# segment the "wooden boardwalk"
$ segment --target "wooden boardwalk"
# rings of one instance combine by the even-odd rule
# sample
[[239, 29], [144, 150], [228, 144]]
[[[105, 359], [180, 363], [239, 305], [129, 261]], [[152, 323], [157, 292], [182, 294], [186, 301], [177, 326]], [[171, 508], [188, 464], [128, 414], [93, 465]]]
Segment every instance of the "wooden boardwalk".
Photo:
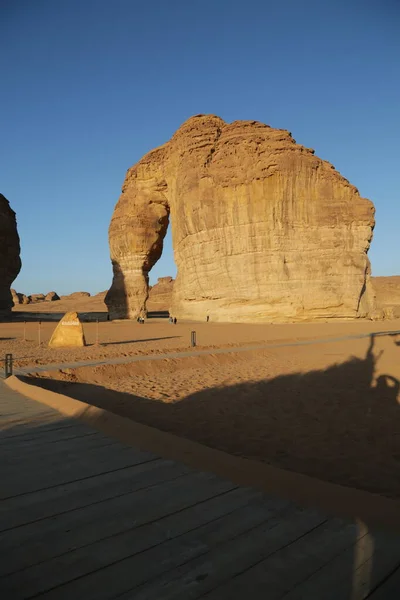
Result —
[[371, 530], [364, 524], [334, 518], [223, 480], [213, 474], [196, 472], [176, 462], [128, 447], [43, 405], [25, 398], [0, 383], [0, 598], [6, 600], [36, 598], [51, 600], [97, 600], [115, 598], [126, 600], [168, 600], [203, 598], [210, 600], [233, 600], [237, 599], [334, 600], [388, 600], [400, 598], [400, 537], [386, 532]]

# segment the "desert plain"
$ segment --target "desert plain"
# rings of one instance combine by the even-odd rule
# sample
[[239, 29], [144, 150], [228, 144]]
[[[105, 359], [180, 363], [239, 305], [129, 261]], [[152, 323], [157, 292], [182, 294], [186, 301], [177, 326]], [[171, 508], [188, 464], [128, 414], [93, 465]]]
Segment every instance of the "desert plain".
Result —
[[[400, 319], [380, 321], [363, 320], [268, 324], [243, 324], [183, 321], [173, 325], [166, 319], [148, 318], [144, 325], [129, 320], [107, 321], [101, 298], [94, 297], [15, 306], [12, 321], [1, 324], [0, 354], [13, 353], [15, 371], [30, 383], [83, 401], [136, 421], [238, 456], [244, 457], [328, 481], [396, 498], [400, 498]], [[86, 347], [51, 349], [46, 345], [60, 317], [72, 308], [80, 313], [87, 343]], [[196, 331], [197, 346], [190, 347], [191, 331]], [[38, 341], [39, 319], [41, 346]]]

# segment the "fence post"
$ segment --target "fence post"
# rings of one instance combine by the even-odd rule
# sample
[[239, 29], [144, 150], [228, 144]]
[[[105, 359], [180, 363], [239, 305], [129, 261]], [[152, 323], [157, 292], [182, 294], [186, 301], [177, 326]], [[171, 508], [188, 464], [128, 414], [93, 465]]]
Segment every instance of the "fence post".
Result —
[[12, 376], [13, 372], [13, 355], [9, 353], [5, 355], [5, 378]]
[[38, 328], [38, 346], [41, 346], [41, 321], [39, 321]]
[[191, 334], [191, 347], [195, 347], [196, 345], [196, 331], [192, 331]]

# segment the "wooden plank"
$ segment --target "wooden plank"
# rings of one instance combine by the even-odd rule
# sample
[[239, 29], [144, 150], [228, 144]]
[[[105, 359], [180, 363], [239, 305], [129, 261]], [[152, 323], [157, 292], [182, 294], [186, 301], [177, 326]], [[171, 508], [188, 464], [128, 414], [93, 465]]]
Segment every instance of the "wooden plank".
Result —
[[260, 598], [267, 596], [269, 600], [274, 600], [280, 598], [337, 556], [347, 548], [352, 548], [356, 541], [365, 534], [360, 531], [358, 525], [353, 522], [346, 522], [341, 519], [333, 518], [277, 552], [212, 591], [204, 596], [209, 600], [218, 600], [222, 599], [241, 600], [251, 588], [252, 597]]
[[[220, 544], [211, 549], [206, 556], [192, 560], [156, 579], [152, 578], [148, 583], [135, 590], [135, 600], [145, 600], [155, 599], [159, 600], [197, 598], [273, 553], [290, 543], [324, 522], [326, 518], [315, 512], [294, 507], [285, 514], [281, 514], [272, 519], [263, 526], [258, 527], [236, 538], [228, 543]], [[128, 599], [129, 594], [120, 598]]]
[[120, 496], [10, 530], [0, 533], [0, 545], [5, 557], [0, 563], [0, 574], [10, 573], [26, 565], [27, 561], [32, 565], [69, 551], [161, 518], [169, 514], [233, 489], [235, 486], [229, 482], [222, 481], [215, 476], [203, 473], [186, 474], [175, 480], [161, 483], [140, 491], [124, 494]]
[[14, 447], [12, 446], [17, 443], [22, 447], [26, 447], [49, 442], [59, 439], [59, 435], [63, 432], [67, 432], [73, 430], [75, 434], [80, 434], [98, 431], [95, 429], [82, 424], [77, 421], [54, 419], [49, 419], [45, 421], [39, 420], [30, 423], [29, 427], [22, 427], [16, 431], [14, 428], [7, 432], [0, 432], [0, 450]]
[[80, 459], [61, 465], [52, 466], [46, 469], [41, 469], [40, 465], [22, 478], [18, 472], [8, 470], [6, 480], [4, 473], [0, 473], [0, 479], [2, 486], [0, 500], [23, 494], [29, 493], [69, 483], [125, 467], [153, 460], [155, 456], [146, 452], [140, 452], [127, 447], [114, 445], [92, 450], [88, 456], [83, 452]]
[[19, 411], [3, 411], [0, 420], [0, 436], [5, 431], [13, 430], [21, 426], [29, 427], [31, 422], [42, 422], [59, 419], [61, 415], [54, 414], [54, 412], [43, 411], [39, 413], [35, 411], [29, 411], [22, 413]]
[[107, 473], [44, 490], [23, 495], [0, 502], [0, 531], [6, 530], [89, 505], [162, 482], [190, 472], [188, 467], [170, 460], [155, 459], [143, 464], [130, 466]]
[[[226, 528], [227, 535], [234, 535], [234, 531], [245, 526], [241, 508], [246, 505], [247, 524], [260, 521], [260, 506], [254, 500], [261, 497], [261, 493], [239, 488], [186, 509], [160, 520], [106, 539], [24, 570], [22, 581], [20, 571], [4, 580], [4, 592], [11, 596], [16, 595], [30, 595], [39, 594], [73, 580], [80, 579], [85, 575], [97, 572], [103, 568], [158, 545], [169, 539], [171, 535], [178, 536], [202, 527], [203, 536], [206, 529], [213, 530], [215, 520], [228, 513], [232, 514], [229, 523], [234, 526]], [[80, 588], [80, 583], [71, 597], [87, 597], [85, 591]], [[195, 543], [191, 541], [190, 553], [196, 552], [196, 548], [203, 549], [202, 542]], [[85, 581], [85, 589], [91, 590], [92, 583]], [[262, 515], [264, 519], [266, 513], [264, 500]], [[108, 592], [115, 594], [117, 586]], [[249, 501], [253, 510], [249, 510]], [[94, 593], [89, 591], [89, 596]]]
[[18, 444], [16, 444], [14, 452], [8, 452], [2, 453], [2, 460], [1, 473], [3, 480], [12, 479], [17, 468], [19, 477], [24, 477], [33, 471], [37, 471], [42, 476], [47, 472], [56, 470], [60, 471], [64, 469], [72, 470], [75, 463], [80, 463], [93, 461], [97, 460], [95, 454], [100, 452], [107, 447], [119, 450], [129, 451], [135, 453], [134, 449], [122, 444], [117, 440], [98, 433], [92, 436], [81, 437], [57, 444], [53, 444], [49, 447], [35, 449], [30, 452], [26, 449], [19, 450]]
[[[375, 548], [374, 555], [358, 568], [353, 577], [352, 591], [354, 597], [367, 598], [370, 592], [387, 579], [400, 564], [400, 545], [397, 539], [390, 536], [389, 540], [385, 535], [382, 540], [377, 539], [375, 535]], [[397, 598], [400, 598], [400, 587], [397, 587]], [[386, 594], [383, 598], [387, 599]]]
[[382, 583], [372, 594], [367, 596], [368, 600], [398, 600], [400, 596], [400, 566], [398, 566], [394, 572], [384, 581]]
[[63, 429], [83, 429], [88, 430], [90, 428], [69, 420], [52, 419], [42, 423], [32, 423], [28, 426], [23, 426], [12, 428], [9, 430], [0, 432], [0, 450], [5, 445], [11, 444], [19, 440], [23, 442], [34, 440], [40, 441], [46, 439], [45, 436], [57, 431], [61, 431]]
[[306, 598], [310, 600], [316, 600], [322, 598], [326, 600], [337, 600], [337, 598], [354, 598], [361, 600], [367, 597], [371, 590], [375, 588], [395, 567], [400, 561], [400, 536], [393, 536], [386, 533], [370, 531], [365, 525], [361, 523], [360, 528], [365, 534], [351, 547], [346, 550], [291, 591], [284, 596], [285, 600], [302, 600]]
[[86, 436], [71, 437], [66, 440], [55, 440], [50, 444], [22, 448], [16, 443], [13, 448], [1, 449], [2, 465], [1, 472], [6, 474], [8, 469], [18, 469], [20, 475], [23, 476], [25, 471], [30, 471], [40, 463], [40, 469], [49, 468], [53, 465], [55, 466], [62, 465], [66, 461], [71, 462], [82, 459], [82, 453], [88, 452], [92, 452], [92, 449], [108, 446], [122, 447], [123, 445], [117, 440], [95, 431], [87, 432]]
[[74, 439], [98, 434], [98, 431], [90, 429], [76, 429], [72, 426], [70, 427], [57, 429], [56, 431], [52, 430], [32, 439], [26, 439], [20, 438], [17, 442], [14, 438], [0, 445], [0, 454], [3, 456], [9, 453], [24, 452], [30, 453], [38, 448], [47, 446], [47, 452], [50, 452], [50, 445], [60, 441]]
[[52, 411], [47, 410], [37, 411], [27, 410], [23, 412], [18, 407], [14, 408], [10, 407], [0, 407], [1, 412], [0, 417], [0, 430], [1, 430], [8, 426], [12, 426], [12, 424], [25, 423], [32, 419], [38, 420], [40, 418], [44, 419], [49, 418], [56, 418], [57, 415]]
[[[227, 571], [237, 568], [237, 563], [241, 564], [247, 560], [254, 561], [268, 543], [276, 545], [281, 538], [287, 539], [288, 535], [297, 535], [320, 521], [320, 517], [307, 515], [303, 510], [276, 502], [275, 508], [270, 508], [264, 498], [257, 506], [250, 505], [199, 529], [168, 541], [151, 549], [97, 571], [91, 575], [75, 580], [44, 595], [43, 599], [49, 600], [92, 597], [101, 600], [114, 596], [129, 599], [155, 598], [159, 600], [166, 598], [192, 598], [193, 587], [192, 572], [195, 582], [202, 580], [204, 586], [204, 574], [215, 568], [214, 577], [218, 579], [218, 573], [228, 576]], [[280, 510], [276, 506], [285, 507]]]

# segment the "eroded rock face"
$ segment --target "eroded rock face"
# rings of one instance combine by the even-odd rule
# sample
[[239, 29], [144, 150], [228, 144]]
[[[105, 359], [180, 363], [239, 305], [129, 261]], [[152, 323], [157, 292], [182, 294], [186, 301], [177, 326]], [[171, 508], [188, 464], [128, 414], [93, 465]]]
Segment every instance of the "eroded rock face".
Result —
[[146, 303], [146, 307], [148, 311], [169, 311], [171, 306], [174, 283], [174, 280], [171, 276], [159, 278], [157, 282], [153, 287], [149, 288], [149, 292], [148, 299]]
[[0, 193], [0, 318], [9, 317], [13, 303], [10, 288], [11, 284], [17, 276], [21, 268], [20, 251], [20, 246], [15, 213], [11, 208], [7, 199]]
[[171, 213], [174, 256], [178, 272], [173, 291], [172, 312], [179, 318], [204, 319], [207, 314], [214, 321], [289, 321], [329, 317], [348, 318], [368, 316], [372, 310], [373, 298], [370, 282], [370, 265], [367, 255], [374, 225], [374, 208], [371, 202], [360, 197], [358, 191], [328, 163], [315, 156], [314, 151], [297, 144], [288, 131], [274, 129], [256, 121], [238, 121], [228, 124], [218, 117], [199, 115], [187, 120], [166, 144], [150, 152], [128, 171], [109, 229], [110, 251], [114, 274], [113, 282], [105, 300], [112, 318], [133, 318], [143, 312], [148, 295], [148, 272], [161, 255], [164, 238]]

